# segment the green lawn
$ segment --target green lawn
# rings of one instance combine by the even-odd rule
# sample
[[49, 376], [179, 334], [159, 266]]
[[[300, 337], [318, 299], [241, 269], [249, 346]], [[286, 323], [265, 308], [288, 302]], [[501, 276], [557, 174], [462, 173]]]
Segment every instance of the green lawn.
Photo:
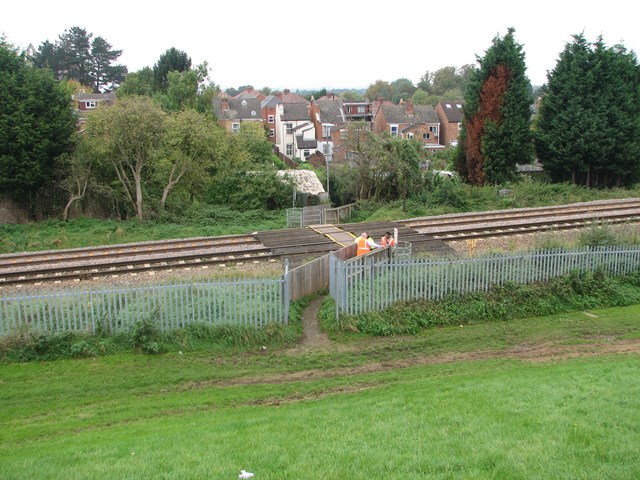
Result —
[[[158, 356], [124, 355], [78, 360], [0, 365], [0, 479], [235, 479], [242, 468], [255, 474], [255, 479], [419, 479], [427, 478], [576, 479], [599, 478], [636, 479], [640, 477], [640, 361], [638, 350], [640, 306], [540, 318], [435, 329], [414, 337], [376, 339], [342, 336], [329, 349], [318, 351], [237, 352], [228, 354], [174, 353]], [[534, 347], [547, 351], [580, 349], [580, 355], [526, 360], [517, 353]], [[601, 348], [627, 345], [627, 353], [602, 353]]]

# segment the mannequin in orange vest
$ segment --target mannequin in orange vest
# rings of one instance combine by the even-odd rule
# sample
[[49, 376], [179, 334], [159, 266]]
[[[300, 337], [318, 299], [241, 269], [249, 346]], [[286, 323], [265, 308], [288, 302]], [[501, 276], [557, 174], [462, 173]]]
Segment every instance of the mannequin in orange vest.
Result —
[[359, 237], [354, 240], [357, 245], [357, 251], [356, 255], [358, 256], [363, 255], [369, 252], [373, 248], [377, 248], [381, 247], [372, 240], [365, 231]]
[[392, 235], [388, 230], [382, 238], [380, 243], [382, 247], [391, 246], [389, 247], [394, 247], [396, 244], [395, 238]]

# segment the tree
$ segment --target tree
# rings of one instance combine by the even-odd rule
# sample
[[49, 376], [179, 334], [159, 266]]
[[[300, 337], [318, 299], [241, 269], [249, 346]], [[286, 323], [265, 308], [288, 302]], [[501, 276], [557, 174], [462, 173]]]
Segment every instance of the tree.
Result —
[[25, 57], [0, 38], [0, 191], [12, 198], [21, 201], [30, 202], [35, 192], [54, 180], [60, 172], [61, 166], [60, 159], [63, 154], [71, 151], [73, 143], [72, 138], [76, 128], [76, 121], [71, 108], [68, 92], [54, 79], [49, 71], [30, 66]]
[[155, 89], [159, 91], [165, 91], [168, 87], [168, 74], [173, 71], [184, 72], [191, 69], [191, 59], [186, 52], [171, 47], [162, 54], [153, 68]]
[[112, 50], [112, 46], [102, 37], [97, 37], [92, 41], [93, 34], [87, 33], [86, 29], [77, 26], [69, 29], [59, 36], [58, 40], [54, 43], [46, 41], [41, 44], [33, 59], [34, 65], [38, 67], [50, 69], [58, 80], [67, 79], [75, 80], [86, 86], [91, 86], [94, 92], [114, 89], [123, 81], [127, 71], [124, 65], [112, 65], [122, 53], [122, 50]]
[[152, 97], [154, 90], [154, 75], [153, 70], [149, 67], [145, 67], [137, 72], [132, 72], [126, 75], [125, 79], [121, 86], [116, 91], [117, 96], [121, 98], [125, 96], [135, 95]]
[[62, 214], [62, 220], [66, 222], [68, 219], [69, 212], [74, 203], [79, 202], [85, 195], [88, 187], [92, 180], [92, 172], [94, 159], [88, 147], [88, 143], [85, 136], [79, 136], [76, 147], [72, 153], [64, 158], [67, 164], [66, 175], [60, 182], [60, 187], [68, 194], [68, 198]]
[[514, 29], [510, 28], [504, 38], [495, 37], [492, 45], [487, 51], [484, 58], [478, 58], [480, 68], [472, 73], [466, 92], [463, 125], [460, 137], [459, 154], [456, 167], [461, 176], [474, 185], [498, 184], [515, 179], [516, 164], [527, 164], [533, 160], [533, 147], [530, 130], [531, 105], [532, 101], [530, 83], [525, 74], [526, 70], [522, 46], [516, 43], [514, 37]]
[[554, 69], [548, 76], [548, 81], [536, 121], [535, 142], [537, 155], [554, 181], [564, 181], [589, 186], [599, 186], [628, 185], [638, 180], [640, 173], [640, 71], [636, 57], [619, 44], [608, 49], [600, 38], [591, 46], [582, 34], [573, 36], [573, 42], [566, 45]]
[[102, 37], [96, 37], [91, 44], [91, 69], [90, 76], [94, 91], [97, 92], [114, 89], [124, 81], [127, 73], [127, 68], [122, 65], [111, 65], [122, 55], [122, 50], [113, 50], [111, 45]]
[[372, 100], [377, 100], [378, 98], [382, 98], [385, 100], [391, 100], [393, 95], [393, 89], [389, 83], [381, 80], [377, 80], [374, 84], [370, 85], [365, 92], [365, 97]]
[[389, 85], [393, 88], [392, 101], [397, 104], [401, 101], [406, 101], [410, 99], [415, 92], [416, 88], [411, 81], [405, 78], [401, 78], [394, 81]]
[[160, 152], [158, 163], [155, 167], [156, 177], [163, 186], [159, 209], [164, 210], [168, 196], [174, 188], [182, 182], [190, 184], [192, 192], [195, 185], [202, 186], [212, 168], [215, 159], [219, 156], [218, 151], [223, 140], [224, 133], [220, 126], [211, 118], [194, 110], [187, 109], [168, 116], [166, 124], [166, 131], [163, 138], [163, 146]]
[[144, 220], [144, 184], [154, 172], [154, 162], [157, 158], [157, 151], [161, 146], [165, 127], [166, 115], [149, 97], [126, 96], [111, 106], [98, 107], [87, 119], [86, 132], [92, 139], [94, 151], [103, 162], [112, 166], [126, 198], [139, 220]]
[[389, 148], [391, 152], [391, 158], [397, 179], [399, 194], [402, 200], [402, 211], [406, 213], [406, 200], [409, 192], [414, 191], [421, 181], [420, 163], [423, 154], [421, 146], [419, 142], [407, 139], [401, 139], [397, 137], [393, 137], [390, 142]]

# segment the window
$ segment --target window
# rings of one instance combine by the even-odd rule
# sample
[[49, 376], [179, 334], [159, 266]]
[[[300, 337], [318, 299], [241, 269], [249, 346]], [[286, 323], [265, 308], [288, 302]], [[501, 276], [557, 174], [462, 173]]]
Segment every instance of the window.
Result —
[[436, 126], [429, 126], [429, 131], [432, 133], [436, 136], [438, 135], [438, 127]]
[[456, 106], [458, 109], [462, 109], [462, 105], [460, 104], [456, 104]]
[[98, 103], [97, 101], [86, 101], [85, 103], [85, 107], [88, 109], [92, 109], [97, 107]]
[[235, 133], [239, 132], [240, 128], [240, 124], [238, 123], [232, 123], [232, 132]]
[[427, 140], [430, 139], [430, 134], [428, 133], [424, 133], [422, 136], [423, 140]]
[[330, 137], [331, 133], [331, 127], [327, 125], [323, 125], [323, 137], [326, 138]]
[[414, 134], [412, 133], [408, 133], [407, 136], [408, 139], [414, 139]]
[[287, 144], [286, 147], [286, 156], [290, 157], [293, 156], [293, 144]]
[[447, 104], [449, 103], [445, 104], [445, 106], [447, 109], [451, 109], [452, 108], [451, 104]]
[[275, 121], [274, 115], [268, 115], [267, 122], [270, 123], [274, 123]]
[[349, 160], [353, 160], [355, 156], [355, 153], [353, 151], [349, 150], [347, 153], [347, 157]]
[[275, 137], [275, 129], [269, 129], [269, 137], [271, 138]]
[[390, 130], [391, 136], [395, 136], [394, 137], [398, 135], [398, 126], [397, 124], [395, 125], [390, 125]]
[[357, 109], [357, 113], [362, 114], [366, 113], [365, 112], [365, 106], [358, 106]]
[[293, 128], [291, 123], [286, 123], [285, 125], [286, 129], [286, 133], [288, 134], [292, 134], [292, 132]]
[[305, 158], [310, 156], [310, 150], [304, 150], [303, 153], [303, 155]]

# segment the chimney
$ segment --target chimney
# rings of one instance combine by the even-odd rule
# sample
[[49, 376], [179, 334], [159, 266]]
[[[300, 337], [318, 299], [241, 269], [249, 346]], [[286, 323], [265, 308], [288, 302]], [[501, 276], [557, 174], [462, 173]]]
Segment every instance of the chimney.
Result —
[[286, 95], [290, 94], [290, 90], [288, 89], [284, 89], [284, 94]]
[[407, 101], [405, 105], [405, 110], [407, 114], [407, 115], [412, 116], [414, 115], [414, 107], [411, 101]]
[[229, 105], [228, 98], [223, 98], [221, 101], [221, 108], [222, 112], [228, 111], [229, 109]]

